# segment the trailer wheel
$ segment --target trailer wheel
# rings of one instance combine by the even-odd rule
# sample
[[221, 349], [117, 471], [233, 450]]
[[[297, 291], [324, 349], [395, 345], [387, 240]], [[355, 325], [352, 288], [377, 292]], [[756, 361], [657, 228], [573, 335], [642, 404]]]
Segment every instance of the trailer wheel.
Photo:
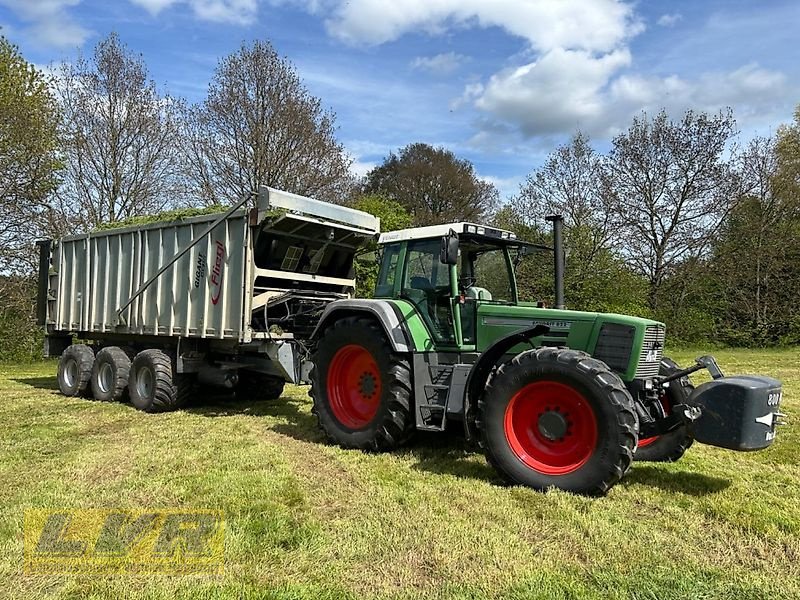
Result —
[[193, 375], [174, 373], [172, 361], [168, 355], [159, 349], [148, 349], [138, 353], [132, 363], [128, 385], [130, 400], [135, 407], [146, 412], [164, 412], [178, 409], [188, 401], [193, 391], [195, 379]]
[[60, 392], [66, 396], [91, 396], [91, 376], [95, 358], [93, 350], [89, 346], [82, 344], [75, 344], [67, 347], [63, 352], [59, 361], [57, 376]]
[[508, 483], [525, 485], [541, 491], [553, 487], [571, 492], [598, 495], [605, 494], [630, 469], [637, 440], [638, 423], [632, 398], [620, 378], [604, 364], [585, 353], [568, 349], [540, 348], [521, 353], [497, 369], [479, 403], [476, 425], [481, 432], [481, 439], [488, 461]]
[[243, 369], [239, 371], [236, 389], [237, 397], [248, 400], [274, 400], [280, 398], [284, 390], [285, 382], [282, 378], [258, 372]]
[[388, 450], [398, 447], [410, 438], [414, 431], [414, 422], [411, 412], [412, 387], [409, 361], [404, 355], [393, 352], [381, 327], [371, 320], [363, 317], [352, 317], [339, 320], [325, 331], [317, 346], [310, 375], [311, 383], [310, 394], [313, 400], [313, 412], [317, 415], [319, 426], [329, 439], [343, 447], [370, 450]]
[[127, 390], [131, 361], [127, 353], [120, 348], [111, 346], [101, 349], [96, 355], [92, 371], [91, 386], [94, 398], [101, 401], [122, 401], [127, 394]]
[[[663, 435], [640, 439], [635, 456], [636, 461], [673, 462], [679, 460], [693, 443], [693, 439], [685, 425]], [[668, 415], [673, 405], [684, 403], [694, 389], [688, 378], [684, 377], [670, 383], [669, 387], [664, 391], [661, 400]], [[663, 376], [671, 374], [680, 369], [679, 365], [669, 358], [664, 357], [661, 362], [659, 374]]]

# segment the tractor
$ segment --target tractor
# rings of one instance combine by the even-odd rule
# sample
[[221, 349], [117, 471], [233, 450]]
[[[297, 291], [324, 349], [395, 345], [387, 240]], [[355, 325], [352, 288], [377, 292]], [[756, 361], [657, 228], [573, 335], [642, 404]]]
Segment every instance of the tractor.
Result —
[[[459, 424], [467, 440], [482, 446], [488, 461], [508, 483], [543, 490], [554, 488], [582, 494], [603, 495], [628, 472], [634, 460], [677, 461], [695, 441], [736, 450], [757, 450], [770, 446], [780, 419], [781, 382], [765, 376], [724, 376], [712, 356], [703, 356], [686, 369], [664, 356], [665, 324], [632, 316], [565, 310], [564, 301], [563, 218], [550, 216], [553, 228], [553, 247], [521, 241], [513, 232], [468, 222], [405, 229], [379, 235], [379, 269], [373, 299], [341, 299], [328, 303], [313, 332], [310, 380], [313, 409], [326, 436], [341, 447], [377, 451], [391, 450], [405, 444], [416, 431], [444, 432], [449, 424]], [[555, 307], [520, 300], [514, 270], [521, 257], [553, 252]], [[688, 375], [707, 368], [713, 380], [694, 388]]]

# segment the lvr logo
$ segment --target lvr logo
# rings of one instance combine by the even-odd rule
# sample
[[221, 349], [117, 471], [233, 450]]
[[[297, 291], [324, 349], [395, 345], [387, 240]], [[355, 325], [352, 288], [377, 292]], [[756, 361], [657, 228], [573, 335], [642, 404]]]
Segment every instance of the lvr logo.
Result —
[[212, 295], [211, 300], [213, 305], [217, 305], [221, 294], [223, 283], [223, 277], [225, 253], [225, 247], [221, 242], [217, 241], [215, 244], [216, 252], [214, 265], [211, 271], [211, 275]]

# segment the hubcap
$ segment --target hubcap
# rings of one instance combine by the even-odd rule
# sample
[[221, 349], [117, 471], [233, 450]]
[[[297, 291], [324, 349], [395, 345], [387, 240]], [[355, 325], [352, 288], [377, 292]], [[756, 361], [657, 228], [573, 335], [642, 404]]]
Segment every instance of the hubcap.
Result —
[[70, 358], [66, 362], [64, 366], [64, 380], [68, 387], [73, 387], [76, 383], [78, 379], [78, 365], [75, 359]]
[[590, 459], [597, 446], [598, 430], [596, 417], [593, 409], [584, 396], [573, 387], [556, 381], [545, 380], [528, 384], [514, 395], [506, 408], [504, 420], [504, 430], [509, 446], [522, 463], [535, 471], [548, 475], [564, 475], [578, 470]]
[[350, 344], [339, 349], [334, 356], [328, 368], [327, 379], [327, 395], [333, 415], [343, 425], [351, 429], [361, 429], [367, 426], [374, 418], [378, 411], [382, 389], [380, 374], [376, 361], [367, 349], [357, 344]]
[[557, 411], [547, 411], [540, 415], [538, 421], [538, 427], [540, 434], [550, 441], [555, 441], [563, 439], [567, 433], [569, 425], [564, 415]]
[[154, 378], [150, 368], [145, 367], [138, 369], [136, 376], [136, 387], [138, 395], [143, 398], [149, 398], [152, 394]]
[[97, 382], [101, 392], [103, 393], [107, 393], [111, 390], [113, 383], [113, 369], [109, 363], [104, 362], [99, 369]]

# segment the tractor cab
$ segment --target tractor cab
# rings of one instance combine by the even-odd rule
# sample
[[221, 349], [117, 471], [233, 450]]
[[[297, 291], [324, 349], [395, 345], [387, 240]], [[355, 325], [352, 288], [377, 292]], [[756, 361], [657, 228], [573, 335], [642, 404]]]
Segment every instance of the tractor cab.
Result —
[[383, 251], [374, 297], [407, 301], [415, 307], [437, 345], [451, 346], [462, 349], [473, 348], [477, 342], [478, 306], [485, 304], [512, 306], [519, 303], [514, 264], [519, 256], [537, 251], [552, 251], [550, 247], [519, 241], [513, 232], [465, 222], [401, 230], [382, 234], [379, 241]]

